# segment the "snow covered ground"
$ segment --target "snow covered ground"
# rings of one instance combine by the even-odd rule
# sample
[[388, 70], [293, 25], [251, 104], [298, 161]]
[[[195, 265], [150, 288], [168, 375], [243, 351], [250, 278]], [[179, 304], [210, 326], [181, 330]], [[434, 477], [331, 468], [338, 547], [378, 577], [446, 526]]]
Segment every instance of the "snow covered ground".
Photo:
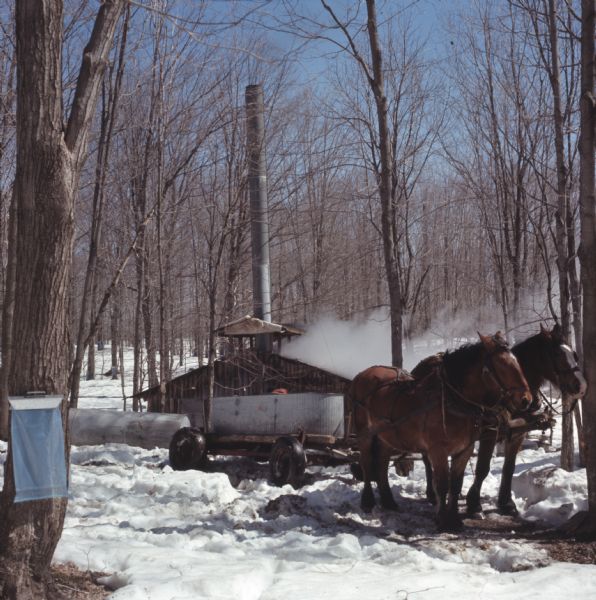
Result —
[[[397, 514], [377, 509], [369, 516], [359, 510], [361, 484], [354, 481], [346, 467], [308, 469], [308, 482], [300, 489], [274, 487], [267, 482], [267, 467], [244, 459], [218, 459], [213, 472], [175, 472], [168, 466], [166, 449], [146, 450], [119, 445], [73, 448], [69, 505], [63, 535], [53, 559], [57, 562], [74, 562], [79, 568], [111, 574], [102, 581], [113, 589], [112, 600], [313, 600], [498, 599], [503, 598], [555, 600], [596, 598], [596, 566], [552, 562], [544, 550], [520, 538], [472, 529], [457, 535], [435, 533], [432, 508], [424, 500], [424, 468], [419, 463], [407, 478], [391, 474], [393, 490], [401, 509]], [[559, 454], [535, 446], [521, 452], [513, 488], [521, 517], [557, 525], [587, 506], [585, 470], [568, 473], [558, 470]], [[122, 408], [120, 383], [106, 378], [81, 384], [81, 407]], [[502, 459], [496, 458], [483, 488], [484, 508], [493, 509], [499, 482]], [[473, 464], [468, 467], [464, 492], [471, 482]]]

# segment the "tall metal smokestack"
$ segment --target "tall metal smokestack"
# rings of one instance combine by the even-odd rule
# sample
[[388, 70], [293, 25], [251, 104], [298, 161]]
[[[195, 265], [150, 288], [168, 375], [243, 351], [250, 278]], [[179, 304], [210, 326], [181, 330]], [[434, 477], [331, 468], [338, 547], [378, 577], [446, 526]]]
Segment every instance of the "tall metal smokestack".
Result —
[[[269, 251], [269, 233], [267, 187], [264, 132], [264, 112], [263, 91], [261, 85], [250, 85], [246, 87], [245, 96], [247, 119], [247, 145], [248, 173], [251, 215], [252, 263], [254, 316], [271, 323], [271, 305]], [[259, 349], [270, 349], [270, 342], [267, 336], [258, 336]]]

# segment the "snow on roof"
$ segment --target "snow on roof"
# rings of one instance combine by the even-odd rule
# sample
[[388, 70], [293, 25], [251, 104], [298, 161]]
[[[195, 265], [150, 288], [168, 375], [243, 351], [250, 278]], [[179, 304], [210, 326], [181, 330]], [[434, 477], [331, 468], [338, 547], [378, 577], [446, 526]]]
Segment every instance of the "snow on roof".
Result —
[[249, 315], [247, 315], [241, 318], [223, 325], [215, 331], [219, 334], [217, 335], [228, 336], [246, 336], [264, 334], [270, 334], [275, 333], [291, 335], [300, 335], [304, 332], [300, 329], [291, 326], [269, 322]]

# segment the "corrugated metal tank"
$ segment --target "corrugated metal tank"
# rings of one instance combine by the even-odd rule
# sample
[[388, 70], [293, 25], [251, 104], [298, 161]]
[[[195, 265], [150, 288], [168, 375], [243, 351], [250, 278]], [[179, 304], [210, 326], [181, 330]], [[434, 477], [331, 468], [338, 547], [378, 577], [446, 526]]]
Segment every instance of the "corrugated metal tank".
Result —
[[190, 420], [186, 415], [153, 413], [124, 412], [119, 410], [87, 409], [69, 409], [70, 442], [75, 445], [100, 445], [108, 443], [121, 443], [153, 450], [154, 447], [167, 448], [174, 433], [180, 428], [190, 426]]
[[[255, 434], [272, 435], [295, 434], [301, 430], [309, 434], [333, 435], [337, 437], [344, 436], [344, 404], [343, 395], [315, 393], [294, 393], [290, 394], [279, 394], [221, 397], [213, 398], [212, 419], [213, 433], [225, 435], [231, 434], [250, 435]], [[203, 417], [199, 404], [196, 399], [191, 401], [184, 399], [182, 408], [188, 413], [194, 426], [203, 427]]]

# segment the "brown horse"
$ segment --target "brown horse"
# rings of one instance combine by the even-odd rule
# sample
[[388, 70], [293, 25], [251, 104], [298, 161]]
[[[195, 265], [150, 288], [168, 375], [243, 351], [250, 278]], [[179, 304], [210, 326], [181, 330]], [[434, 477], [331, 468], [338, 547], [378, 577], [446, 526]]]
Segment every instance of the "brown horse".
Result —
[[393, 372], [393, 381], [388, 381], [390, 367], [372, 367], [357, 375], [350, 387], [348, 394], [352, 404], [364, 483], [361, 504], [364, 511], [371, 511], [375, 503], [370, 480], [377, 480], [382, 506], [389, 509], [397, 508], [389, 486], [387, 472], [390, 457], [397, 452], [422, 452], [428, 456], [432, 465], [434, 489], [439, 500], [437, 504], [437, 522], [440, 530], [455, 530], [463, 525], [458, 513], [457, 501], [462, 486], [464, 470], [480, 430], [480, 423], [491, 415], [496, 422], [510, 411], [526, 410], [531, 400], [531, 395], [518, 363], [498, 332], [494, 337], [480, 335], [480, 342], [445, 354], [439, 362], [432, 356], [417, 367], [419, 376], [412, 381], [402, 372]]
[[[496, 442], [501, 438], [505, 442], [503, 467], [497, 504], [498, 510], [501, 514], [517, 515], [517, 509], [511, 495], [511, 485], [516, 461], [516, 457], [529, 428], [541, 429], [541, 425], [548, 426], [548, 419], [540, 419], [540, 415], [533, 414], [541, 407], [540, 388], [546, 380], [553, 384], [568, 398], [572, 400], [582, 397], [587, 390], [587, 383], [578, 365], [577, 354], [565, 343], [560, 327], [557, 323], [551, 331], [542, 326], [539, 333], [513, 346], [512, 350], [519, 362], [533, 396], [533, 401], [528, 412], [517, 416], [523, 417], [529, 422], [528, 426], [514, 429], [506, 436], [504, 430], [487, 429], [483, 431], [480, 440], [474, 481], [466, 497], [467, 510], [469, 514], [481, 512], [480, 495], [482, 483], [488, 474], [491, 460]], [[430, 479], [427, 466], [427, 495], [430, 491]], [[536, 424], [531, 423], [538, 420]]]

